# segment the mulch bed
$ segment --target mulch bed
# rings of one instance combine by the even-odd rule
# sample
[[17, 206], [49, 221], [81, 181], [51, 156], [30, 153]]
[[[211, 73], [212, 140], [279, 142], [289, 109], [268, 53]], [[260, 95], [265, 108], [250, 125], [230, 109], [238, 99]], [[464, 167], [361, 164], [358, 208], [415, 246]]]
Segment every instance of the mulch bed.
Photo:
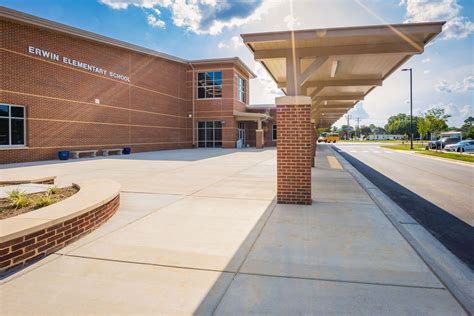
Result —
[[[39, 209], [35, 204], [35, 202], [46, 194], [46, 192], [37, 192], [39, 193], [25, 194], [31, 202], [28, 206], [21, 208], [15, 208], [10, 201], [6, 198], [0, 199], [0, 220], [8, 218], [33, 211]], [[58, 188], [58, 193], [50, 195], [53, 201], [52, 205], [53, 204], [63, 200], [71, 196], [79, 191], [78, 187], [72, 186], [68, 186], [70, 187]]]

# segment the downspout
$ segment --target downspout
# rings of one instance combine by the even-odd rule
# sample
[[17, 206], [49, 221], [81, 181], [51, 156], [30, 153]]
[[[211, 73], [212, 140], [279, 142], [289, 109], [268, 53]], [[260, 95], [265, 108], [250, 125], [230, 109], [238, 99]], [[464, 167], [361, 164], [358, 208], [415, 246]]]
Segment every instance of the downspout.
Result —
[[192, 144], [196, 149], [195, 132], [196, 127], [195, 120], [195, 69], [192, 63], [193, 62], [189, 62], [190, 67], [191, 65], [192, 71]]

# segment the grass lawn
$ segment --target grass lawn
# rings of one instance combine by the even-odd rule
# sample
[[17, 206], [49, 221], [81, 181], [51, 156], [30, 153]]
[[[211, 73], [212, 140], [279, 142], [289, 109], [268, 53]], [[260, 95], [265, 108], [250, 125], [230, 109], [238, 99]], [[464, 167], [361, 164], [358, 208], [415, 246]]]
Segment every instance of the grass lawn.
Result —
[[[398, 142], [399, 143], [397, 143], [393, 145], [384, 145], [380, 147], [386, 148], [400, 150], [405, 150], [410, 151], [410, 144], [408, 143], [402, 144]], [[419, 151], [423, 150], [424, 152], [426, 145], [426, 143], [423, 144], [419, 143], [414, 143], [414, 147], [413, 151]]]
[[[414, 148], [413, 151], [419, 154], [438, 157], [474, 163], [474, 155], [469, 155], [454, 153], [450, 153], [442, 152], [431, 150], [425, 150], [425, 145], [418, 144], [414, 144]], [[410, 144], [398, 144], [396, 145], [385, 145], [380, 147], [398, 150], [405, 150], [410, 151]]]

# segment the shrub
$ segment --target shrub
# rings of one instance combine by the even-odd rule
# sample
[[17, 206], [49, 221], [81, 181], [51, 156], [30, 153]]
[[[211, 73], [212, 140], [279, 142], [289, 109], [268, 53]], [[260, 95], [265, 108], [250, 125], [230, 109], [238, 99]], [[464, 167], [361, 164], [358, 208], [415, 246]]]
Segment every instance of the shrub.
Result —
[[47, 206], [53, 203], [54, 201], [52, 197], [48, 194], [46, 194], [42, 196], [35, 202], [35, 207], [37, 207], [38, 208]]
[[47, 191], [47, 194], [50, 195], [58, 194], [60, 190], [58, 186], [56, 185], [51, 186]]
[[24, 192], [19, 190], [20, 189], [16, 189], [8, 192], [7, 191], [8, 199], [16, 209], [21, 208], [28, 206], [31, 202]]

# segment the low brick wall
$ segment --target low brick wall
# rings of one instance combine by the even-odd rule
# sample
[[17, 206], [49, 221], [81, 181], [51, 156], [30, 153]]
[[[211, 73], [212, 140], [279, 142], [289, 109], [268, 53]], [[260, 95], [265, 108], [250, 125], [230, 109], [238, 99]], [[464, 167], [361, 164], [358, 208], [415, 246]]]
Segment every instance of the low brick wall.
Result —
[[16, 267], [21, 266], [50, 254], [64, 247], [70, 243], [93, 231], [108, 220], [118, 209], [120, 202], [120, 197], [118, 194], [115, 198], [98, 207], [78, 216], [42, 229], [24, 236], [18, 237], [4, 242], [0, 244], [0, 274], [4, 274]]

